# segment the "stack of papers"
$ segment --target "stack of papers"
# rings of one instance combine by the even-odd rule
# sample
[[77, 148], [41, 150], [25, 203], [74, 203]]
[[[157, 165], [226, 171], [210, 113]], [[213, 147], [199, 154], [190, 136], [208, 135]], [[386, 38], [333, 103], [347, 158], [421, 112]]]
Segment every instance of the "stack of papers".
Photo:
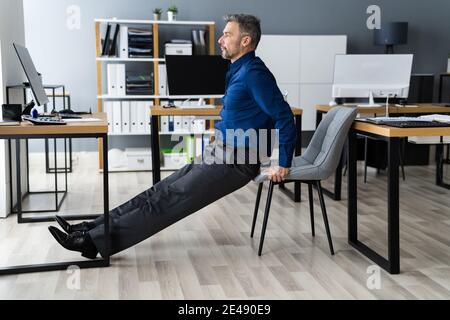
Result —
[[16, 126], [20, 125], [20, 122], [16, 121], [4, 121], [0, 120], [0, 126]]
[[72, 123], [89, 122], [99, 122], [103, 121], [101, 119], [93, 118], [85, 118], [81, 119], [64, 119], [64, 122], [68, 123]]
[[425, 119], [429, 121], [433, 121], [446, 123], [450, 123], [450, 115], [434, 114], [432, 115], [427, 115], [419, 117], [419, 119]]

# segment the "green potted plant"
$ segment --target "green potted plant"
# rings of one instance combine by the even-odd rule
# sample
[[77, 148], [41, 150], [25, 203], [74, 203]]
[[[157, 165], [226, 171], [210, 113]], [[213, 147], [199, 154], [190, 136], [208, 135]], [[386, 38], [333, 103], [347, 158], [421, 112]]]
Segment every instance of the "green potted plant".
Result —
[[173, 6], [169, 6], [167, 10], [168, 17], [168, 21], [175, 21], [177, 16], [178, 10], [178, 8], [176, 6], [172, 5]]
[[157, 21], [160, 19], [162, 13], [162, 9], [160, 8], [156, 8], [153, 10], [154, 20]]

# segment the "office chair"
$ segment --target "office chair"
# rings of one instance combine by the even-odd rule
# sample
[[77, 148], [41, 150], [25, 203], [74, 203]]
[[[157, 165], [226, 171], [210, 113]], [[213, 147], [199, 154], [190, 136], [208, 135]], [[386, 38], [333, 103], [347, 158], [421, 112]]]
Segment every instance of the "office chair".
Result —
[[[331, 110], [323, 119], [316, 131], [304, 155], [293, 159], [293, 165], [288, 176], [283, 183], [285, 184], [299, 181], [308, 184], [312, 234], [315, 238], [314, 214], [313, 193], [313, 185], [317, 188], [331, 254], [334, 255], [334, 251], [331, 236], [321, 182], [329, 178], [335, 171], [341, 158], [341, 154], [348, 135], [349, 130], [357, 115], [356, 109], [343, 107], [339, 107]], [[261, 256], [268, 222], [274, 188], [278, 183], [270, 182], [262, 229], [261, 237], [258, 255]], [[253, 239], [257, 219], [260, 201], [264, 182], [269, 179], [266, 175], [260, 174], [255, 180], [259, 185], [256, 202], [251, 233]]]

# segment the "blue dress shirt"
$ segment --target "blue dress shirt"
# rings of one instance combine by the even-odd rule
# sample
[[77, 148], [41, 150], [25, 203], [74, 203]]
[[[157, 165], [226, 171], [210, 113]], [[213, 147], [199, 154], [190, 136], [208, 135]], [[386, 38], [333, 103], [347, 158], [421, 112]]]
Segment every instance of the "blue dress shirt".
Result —
[[[252, 129], [258, 130], [263, 129], [271, 130], [275, 129], [278, 131], [280, 155], [279, 158], [279, 166], [286, 168], [291, 168], [296, 142], [296, 132], [294, 116], [289, 105], [285, 100], [277, 85], [276, 81], [272, 73], [268, 69], [260, 58], [256, 57], [254, 51], [248, 53], [230, 65], [226, 80], [226, 91], [223, 100], [223, 109], [221, 113], [222, 121], [216, 124], [216, 129], [220, 131], [222, 135], [219, 139], [222, 139], [225, 144], [230, 145], [234, 145], [239, 144], [236, 137], [227, 139], [227, 130], [236, 130], [241, 129], [245, 131]], [[245, 139], [246, 147], [256, 147], [247, 145], [251, 139]]]

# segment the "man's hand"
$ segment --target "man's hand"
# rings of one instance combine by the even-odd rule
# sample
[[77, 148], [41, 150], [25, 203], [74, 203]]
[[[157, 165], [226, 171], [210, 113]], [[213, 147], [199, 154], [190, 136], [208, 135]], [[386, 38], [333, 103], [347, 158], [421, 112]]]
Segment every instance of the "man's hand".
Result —
[[283, 182], [285, 177], [289, 172], [289, 170], [290, 169], [277, 166], [273, 166], [266, 170], [265, 173], [266, 173], [268, 177], [272, 182], [279, 183]]

